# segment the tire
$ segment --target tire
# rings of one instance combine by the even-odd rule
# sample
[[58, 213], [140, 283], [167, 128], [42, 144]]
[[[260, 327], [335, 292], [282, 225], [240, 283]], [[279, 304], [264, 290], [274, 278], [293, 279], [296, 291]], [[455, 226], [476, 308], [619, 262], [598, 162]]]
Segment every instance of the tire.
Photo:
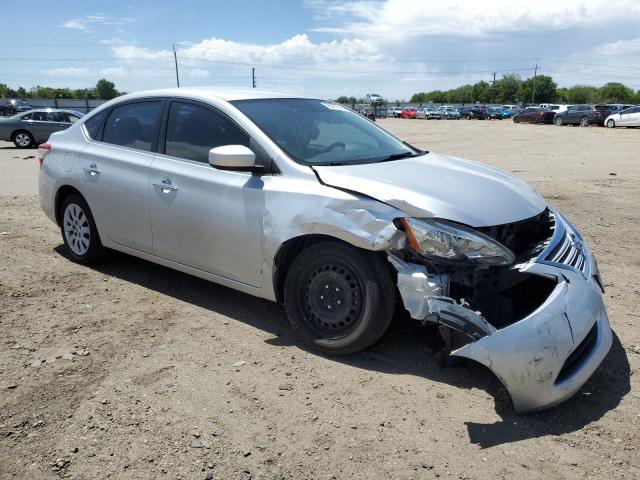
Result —
[[32, 134], [25, 130], [20, 130], [15, 132], [12, 136], [12, 140], [17, 148], [30, 148], [34, 146], [35, 142]]
[[103, 249], [101, 243], [96, 225], [89, 207], [84, 199], [80, 195], [71, 194], [60, 204], [59, 215], [61, 232], [67, 252], [73, 261], [85, 265], [93, 263], [100, 258]]
[[558, 116], [554, 117], [553, 122], [556, 126], [561, 126], [563, 125], [563, 121], [561, 117], [556, 117]]
[[606, 123], [606, 127], [609, 128], [615, 128], [615, 121], [613, 119], [609, 119]]
[[311, 347], [326, 354], [341, 355], [353, 353], [366, 348], [379, 340], [386, 331], [393, 317], [395, 306], [395, 286], [385, 261], [381, 257], [335, 241], [326, 241], [312, 245], [297, 256], [289, 269], [284, 285], [284, 301], [286, 313], [293, 329]]
[[513, 120], [514, 123], [518, 123], [521, 121], [516, 117], [514, 115]]
[[579, 124], [579, 126], [584, 128], [589, 126], [589, 119], [586, 117], [581, 117]]

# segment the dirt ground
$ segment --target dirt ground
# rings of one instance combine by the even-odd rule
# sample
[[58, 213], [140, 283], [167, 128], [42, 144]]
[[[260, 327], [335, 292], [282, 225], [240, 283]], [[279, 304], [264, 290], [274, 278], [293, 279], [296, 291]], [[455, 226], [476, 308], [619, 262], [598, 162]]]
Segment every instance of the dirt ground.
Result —
[[613, 348], [601, 368], [573, 399], [554, 409], [524, 416], [515, 415], [503, 388], [487, 369], [471, 365], [441, 368], [433, 356], [433, 332], [398, 318], [380, 343], [360, 354], [330, 359], [304, 349], [296, 342], [280, 306], [124, 255], [114, 254], [95, 268], [80, 267], [65, 258], [58, 229], [40, 211], [36, 196], [37, 171], [32, 150], [17, 150], [7, 143], [0, 143], [3, 185], [0, 201], [0, 478], [30, 479], [56, 478], [287, 479], [419, 479], [640, 478], [640, 328], [640, 229], [640, 130], [519, 125], [506, 121], [434, 121], [390, 119], [379, 123], [419, 147], [497, 165], [526, 179], [578, 226], [598, 258], [606, 289], [606, 303], [616, 335]]

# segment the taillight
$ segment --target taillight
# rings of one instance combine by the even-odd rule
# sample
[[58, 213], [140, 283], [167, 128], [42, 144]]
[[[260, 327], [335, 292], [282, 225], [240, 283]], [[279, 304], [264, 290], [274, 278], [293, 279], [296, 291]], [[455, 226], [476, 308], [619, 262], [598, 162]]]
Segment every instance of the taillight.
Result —
[[38, 165], [41, 167], [47, 154], [51, 151], [52, 146], [50, 144], [47, 143], [39, 145], [38, 149], [37, 158]]

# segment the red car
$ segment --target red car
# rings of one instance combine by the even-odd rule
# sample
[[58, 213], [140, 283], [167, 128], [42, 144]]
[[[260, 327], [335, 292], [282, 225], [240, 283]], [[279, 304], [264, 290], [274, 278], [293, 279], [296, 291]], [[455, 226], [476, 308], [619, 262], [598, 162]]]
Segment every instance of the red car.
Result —
[[551, 124], [553, 123], [554, 116], [556, 112], [552, 110], [546, 108], [534, 107], [529, 107], [513, 116], [513, 121], [516, 123], [529, 123], [536, 124], [540, 123]]
[[413, 107], [406, 107], [402, 110], [401, 115], [402, 118], [416, 119], [417, 117], [417, 109]]

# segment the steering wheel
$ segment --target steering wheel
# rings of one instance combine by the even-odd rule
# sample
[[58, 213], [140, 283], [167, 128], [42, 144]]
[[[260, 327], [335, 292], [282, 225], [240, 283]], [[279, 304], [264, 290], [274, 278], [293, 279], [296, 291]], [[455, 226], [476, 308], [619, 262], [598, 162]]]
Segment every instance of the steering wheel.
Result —
[[344, 149], [346, 148], [346, 147], [345, 143], [341, 142], [335, 142], [330, 145], [326, 147], [323, 151], [323, 153], [326, 153], [331, 151], [336, 148], [340, 147]]

